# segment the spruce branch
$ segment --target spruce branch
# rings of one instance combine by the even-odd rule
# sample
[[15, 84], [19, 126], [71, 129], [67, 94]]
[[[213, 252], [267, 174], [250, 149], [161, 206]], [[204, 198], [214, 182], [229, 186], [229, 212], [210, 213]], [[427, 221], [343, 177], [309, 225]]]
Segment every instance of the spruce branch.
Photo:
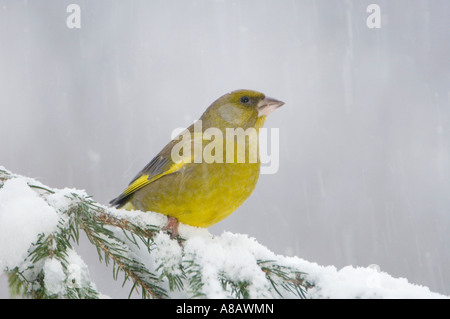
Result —
[[[265, 283], [256, 287], [248, 275], [244, 276], [229, 270], [235, 267], [245, 267], [237, 261], [234, 267], [231, 259], [231, 268], [206, 263], [200, 251], [185, 248], [191, 240], [187, 238], [171, 239], [162, 229], [163, 224], [153, 225], [140, 218], [149, 213], [129, 213], [104, 207], [82, 192], [74, 190], [62, 190], [52, 189], [33, 180], [16, 175], [0, 167], [0, 190], [8, 179], [17, 178], [25, 179], [28, 185], [58, 213], [59, 219], [56, 229], [50, 233], [42, 233], [30, 247], [27, 256], [23, 262], [12, 269], [7, 269], [11, 294], [26, 296], [32, 298], [99, 298], [101, 295], [90, 280], [87, 268], [73, 249], [72, 243], [79, 243], [80, 231], [84, 232], [91, 243], [96, 247], [100, 261], [106, 264], [112, 263], [113, 275], [114, 280], [118, 280], [120, 274], [124, 274], [123, 284], [131, 280], [132, 285], [130, 296], [134, 290], [144, 298], [169, 298], [172, 292], [182, 292], [189, 298], [209, 298], [208, 289], [212, 279], [222, 289], [223, 296], [234, 298], [249, 298], [273, 296], [282, 297], [290, 294], [300, 298], [307, 298], [307, 290], [314, 285], [306, 280], [307, 275], [293, 267], [287, 266], [277, 259], [258, 259], [255, 255], [252, 270], [260, 273]], [[49, 276], [56, 273], [56, 285]], [[262, 287], [264, 292], [254, 292]], [[75, 265], [82, 270], [74, 271]], [[60, 201], [55, 205], [55, 197]]]
[[[69, 268], [69, 258], [71, 253], [73, 253], [72, 247], [67, 237], [67, 231], [60, 222], [57, 231], [52, 233], [47, 236], [41, 234], [36, 242], [30, 247], [29, 254], [21, 267], [16, 267], [8, 272], [10, 289], [13, 296], [24, 296], [36, 299], [43, 299], [64, 298], [77, 299], [84, 298], [95, 299], [100, 297], [93, 284], [89, 281], [78, 282], [78, 278], [74, 277], [72, 272]], [[55, 291], [49, 283], [53, 279], [48, 277], [52, 275], [45, 269], [49, 262], [54, 262], [61, 267], [63, 278], [60, 279], [62, 289]]]
[[222, 272], [219, 276], [221, 284], [224, 291], [230, 290], [231, 295], [238, 299], [248, 299], [250, 298], [250, 294], [248, 290], [248, 288], [251, 283], [248, 281], [237, 281], [231, 280], [223, 273]]
[[113, 261], [114, 277], [117, 278], [119, 270], [125, 273], [125, 282], [130, 278], [133, 282], [133, 286], [132, 290], [139, 292], [139, 286], [141, 289], [141, 297], [164, 298], [168, 296], [166, 291], [160, 285], [160, 281], [158, 276], [148, 270], [139, 260], [134, 257], [132, 252], [124, 241], [120, 240], [108, 226], [116, 227], [122, 230], [125, 234], [130, 233], [127, 237], [133, 244], [139, 245], [134, 237], [135, 235], [144, 243], [149, 243], [148, 239], [152, 237], [157, 228], [153, 226], [147, 229], [144, 229], [126, 220], [119, 219], [108, 214], [105, 209], [98, 205], [91, 198], [83, 198], [74, 192], [72, 195], [72, 204], [66, 213], [73, 218], [74, 222], [84, 231], [91, 243], [97, 247], [100, 261], [104, 260], [107, 265], [111, 259]]
[[183, 266], [184, 272], [188, 279], [190, 290], [189, 292], [192, 298], [203, 298], [207, 296], [202, 291], [204, 284], [202, 277], [201, 266], [191, 259], [183, 260]]
[[305, 299], [306, 297], [306, 290], [313, 287], [313, 284], [310, 283], [304, 278], [306, 274], [302, 272], [297, 271], [289, 267], [277, 264], [274, 260], [258, 260], [258, 264], [266, 275], [266, 277], [269, 281], [271, 283], [272, 287], [281, 298], [284, 294], [280, 292], [279, 287], [283, 288], [284, 290], [292, 293], [300, 298]]

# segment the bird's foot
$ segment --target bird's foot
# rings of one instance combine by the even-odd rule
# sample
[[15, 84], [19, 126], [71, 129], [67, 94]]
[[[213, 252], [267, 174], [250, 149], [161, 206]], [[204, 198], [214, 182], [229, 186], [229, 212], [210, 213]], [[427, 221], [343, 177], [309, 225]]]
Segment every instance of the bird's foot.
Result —
[[169, 232], [171, 236], [172, 239], [178, 236], [179, 235], [178, 230], [178, 221], [175, 217], [169, 216], [168, 215], [168, 220], [167, 225], [162, 229], [165, 231]]

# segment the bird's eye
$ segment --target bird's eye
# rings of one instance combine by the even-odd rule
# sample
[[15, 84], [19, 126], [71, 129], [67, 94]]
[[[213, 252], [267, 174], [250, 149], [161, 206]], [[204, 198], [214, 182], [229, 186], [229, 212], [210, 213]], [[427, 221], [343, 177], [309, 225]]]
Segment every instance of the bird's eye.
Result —
[[240, 100], [241, 102], [242, 103], [246, 104], [250, 101], [249, 97], [245, 96], [243, 96], [243, 98], [242, 96]]

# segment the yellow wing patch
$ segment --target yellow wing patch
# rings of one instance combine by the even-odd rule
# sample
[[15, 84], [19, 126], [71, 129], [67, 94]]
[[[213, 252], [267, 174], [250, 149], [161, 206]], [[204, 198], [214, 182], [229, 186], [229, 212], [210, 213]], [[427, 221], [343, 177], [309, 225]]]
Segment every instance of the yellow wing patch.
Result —
[[168, 170], [160, 174], [155, 175], [150, 178], [148, 174], [144, 175], [141, 176], [131, 183], [129, 186], [123, 193], [125, 196], [135, 192], [143, 187], [156, 180], [162, 177], [163, 176], [170, 174], [181, 168], [181, 167], [186, 163], [182, 161], [182, 162], [171, 165]]
[[138, 178], [131, 184], [129, 186], [123, 193], [124, 195], [128, 195], [136, 191], [136, 190], [141, 188], [149, 183], [148, 179], [149, 175], [143, 175]]
[[[149, 174], [145, 174], [139, 177], [131, 183], [121, 196], [125, 196], [124, 197], [133, 193], [152, 182], [164, 176], [172, 173], [178, 170], [188, 163], [192, 163], [194, 156], [194, 152], [190, 152], [182, 157], [180, 161], [172, 164], [167, 170], [159, 174], [154, 175], [150, 176]], [[184, 142], [189, 144], [192, 142], [196, 143], [200, 143], [201, 148], [202, 138], [204, 141], [204, 137], [202, 133], [197, 133], [193, 132]]]

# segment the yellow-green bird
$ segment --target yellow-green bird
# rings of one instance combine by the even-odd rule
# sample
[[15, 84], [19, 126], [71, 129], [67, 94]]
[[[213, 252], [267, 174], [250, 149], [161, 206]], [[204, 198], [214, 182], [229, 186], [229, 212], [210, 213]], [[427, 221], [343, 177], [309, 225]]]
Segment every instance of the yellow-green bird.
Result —
[[[224, 95], [211, 104], [196, 123], [187, 128], [184, 134], [168, 143], [137, 175], [122, 194], [110, 202], [113, 206], [126, 209], [157, 212], [169, 216], [167, 228], [175, 237], [178, 232], [178, 222], [199, 227], [208, 227], [221, 221], [237, 209], [252, 193], [256, 185], [260, 171], [259, 149], [256, 153], [256, 159], [252, 160], [250, 149], [251, 138], [245, 138], [245, 147], [249, 148], [245, 153], [245, 159], [239, 157], [237, 138], [226, 133], [241, 130], [248, 132], [253, 128], [258, 133], [270, 113], [284, 104], [283, 102], [267, 97], [262, 93], [250, 90], [238, 90]], [[215, 161], [199, 158], [195, 154], [205, 155], [207, 147]], [[182, 136], [189, 136], [192, 138], [180, 145]], [[215, 129], [214, 138], [206, 134], [208, 130]], [[180, 154], [179, 146], [187, 146]], [[227, 146], [234, 142], [233, 148]], [[184, 154], [185, 149], [192, 152]], [[208, 145], [214, 142], [216, 147]], [[197, 131], [200, 123], [201, 131]]]

